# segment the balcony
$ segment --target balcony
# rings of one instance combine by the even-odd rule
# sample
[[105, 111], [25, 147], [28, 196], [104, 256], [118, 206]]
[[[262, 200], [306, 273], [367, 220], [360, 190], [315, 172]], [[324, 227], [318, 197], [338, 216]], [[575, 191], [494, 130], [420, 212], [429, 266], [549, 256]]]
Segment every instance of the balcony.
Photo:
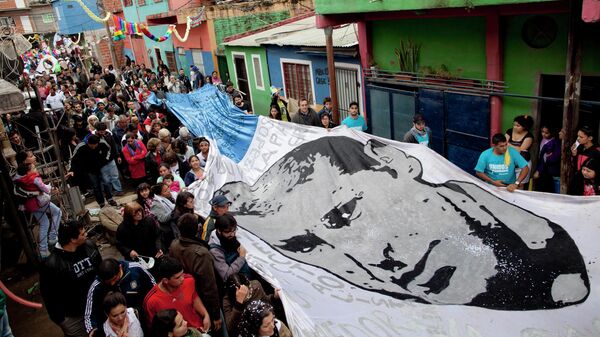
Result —
[[148, 15], [146, 18], [149, 25], [178, 24], [185, 24], [187, 21], [187, 17], [193, 17], [198, 15], [201, 13], [203, 6], [208, 6], [214, 3], [213, 1], [199, 0], [192, 0], [190, 3], [186, 0], [169, 0], [168, 4], [169, 6], [169, 11], [164, 13], [160, 13], [152, 15]]
[[486, 6], [513, 5], [517, 4], [532, 3], [555, 2], [555, 0], [469, 0], [471, 1], [459, 0], [431, 1], [417, 0], [405, 0], [401, 1], [385, 0], [347, 0], [343, 1], [335, 0], [315, 0], [315, 11], [320, 15], [334, 14], [359, 13], [397, 11], [417, 11], [434, 9], [453, 8], [463, 8], [467, 11], [477, 7]]
[[497, 81], [482, 79], [477, 79], [454, 77], [434, 75], [427, 75], [422, 73], [402, 72], [392, 72], [372, 68], [362, 70], [366, 81], [375, 84], [381, 84], [409, 88], [421, 88], [455, 92], [468, 94], [485, 95], [502, 94], [507, 87], [503, 81]]

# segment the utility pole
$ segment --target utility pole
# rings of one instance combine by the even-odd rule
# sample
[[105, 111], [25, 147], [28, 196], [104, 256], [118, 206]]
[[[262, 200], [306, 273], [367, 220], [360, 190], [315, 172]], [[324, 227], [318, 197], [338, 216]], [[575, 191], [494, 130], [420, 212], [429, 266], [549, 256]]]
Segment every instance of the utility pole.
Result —
[[562, 141], [561, 156], [561, 184], [560, 191], [562, 195], [567, 193], [572, 179], [575, 174], [571, 152], [571, 146], [574, 142], [575, 132], [579, 122], [579, 112], [581, 88], [581, 64], [582, 54], [581, 31], [582, 22], [580, 17], [581, 9], [581, 1], [571, 1], [569, 22], [568, 43], [565, 77], [565, 87], [563, 113], [563, 121], [564, 137]]
[[[112, 39], [112, 35], [110, 30], [110, 26], [109, 24], [110, 20], [109, 20], [104, 23], [104, 25], [107, 33], [108, 43], [109, 50], [111, 58], [111, 62], [114, 68], [118, 69], [116, 52], [115, 51], [114, 47], [114, 43]], [[97, 5], [100, 11], [101, 10], [102, 10], [107, 13], [109, 12], [105, 7], [103, 3], [101, 1], [103, 0], [98, 0]]]
[[333, 35], [333, 27], [330, 26], [323, 29], [326, 37], [326, 43], [327, 61], [329, 82], [330, 92], [330, 96], [332, 100], [332, 112], [333, 122], [339, 125], [340, 121], [338, 101], [337, 88], [336, 75], [332, 33]]

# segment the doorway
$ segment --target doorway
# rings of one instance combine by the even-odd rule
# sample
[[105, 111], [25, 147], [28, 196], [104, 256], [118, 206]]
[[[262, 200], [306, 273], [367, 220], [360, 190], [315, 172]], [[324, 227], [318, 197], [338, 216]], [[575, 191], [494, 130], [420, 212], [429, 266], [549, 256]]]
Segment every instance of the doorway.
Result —
[[[561, 98], [561, 100], [553, 101], [545, 100], [541, 100], [538, 106], [538, 117], [540, 126], [549, 126], [559, 130], [562, 128], [563, 103], [562, 98], [564, 96], [565, 84], [565, 79], [564, 75], [541, 75], [540, 80], [540, 96], [546, 97]], [[578, 127], [585, 125], [589, 126], [597, 132], [596, 135], [600, 132], [600, 106], [582, 102], [580, 104]], [[581, 94], [580, 101], [589, 101], [600, 102], [600, 76], [582, 76]]]
[[236, 77], [237, 83], [237, 90], [241, 92], [244, 97], [244, 101], [245, 99], [251, 107], [252, 105], [250, 91], [249, 83], [246, 65], [245, 54], [233, 54], [233, 58]]
[[161, 63], [162, 59], [160, 49], [157, 47], [154, 48], [156, 59], [156, 67], [158, 67]]
[[176, 54], [172, 51], [165, 51], [165, 53], [167, 61], [167, 65], [171, 73], [177, 73], [177, 65], [175, 55]]
[[350, 103], [355, 102], [359, 103], [360, 111], [364, 112], [364, 108], [361, 103], [362, 98], [361, 91], [361, 83], [359, 75], [359, 66], [357, 65], [336, 63], [335, 69], [338, 100], [338, 110], [340, 115], [339, 118], [340, 122], [348, 116], [348, 111]]

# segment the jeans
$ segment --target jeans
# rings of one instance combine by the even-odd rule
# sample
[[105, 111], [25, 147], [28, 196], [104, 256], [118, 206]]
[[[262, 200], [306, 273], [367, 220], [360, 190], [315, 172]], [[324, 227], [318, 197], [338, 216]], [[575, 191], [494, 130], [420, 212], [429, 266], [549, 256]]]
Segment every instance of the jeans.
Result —
[[0, 337], [14, 337], [11, 330], [9, 323], [8, 314], [6, 310], [6, 308], [4, 314], [0, 320]]
[[112, 185], [112, 189], [116, 192], [122, 192], [122, 188], [121, 183], [119, 179], [119, 173], [114, 159], [100, 169], [101, 173], [102, 179], [103, 184], [110, 186]]
[[[35, 218], [39, 224], [39, 248], [40, 252], [48, 252], [48, 241], [57, 242], [57, 233], [61, 218], [62, 214], [61, 209], [51, 202], [44, 206], [40, 207], [40, 208], [32, 213]], [[51, 221], [48, 216], [48, 213], [50, 213]]]
[[560, 177], [553, 177], [553, 181], [554, 193], [560, 194]]
[[98, 204], [101, 206], [105, 204], [104, 194], [106, 194], [106, 198], [110, 200], [112, 199], [111, 186], [104, 183], [101, 174], [96, 174], [88, 173], [88, 176], [93, 189], [95, 198]]

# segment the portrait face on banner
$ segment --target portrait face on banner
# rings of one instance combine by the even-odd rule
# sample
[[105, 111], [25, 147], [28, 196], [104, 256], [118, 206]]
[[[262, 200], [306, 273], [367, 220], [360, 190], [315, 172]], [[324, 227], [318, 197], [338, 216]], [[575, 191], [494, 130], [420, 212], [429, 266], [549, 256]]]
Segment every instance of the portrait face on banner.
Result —
[[457, 181], [435, 184], [423, 180], [421, 162], [396, 148], [371, 139], [365, 144], [351, 138], [333, 136], [306, 142], [289, 152], [267, 169], [253, 185], [240, 182], [225, 184], [218, 193], [225, 194], [233, 203], [230, 210], [236, 217], [240, 226], [259, 237], [280, 253], [296, 261], [318, 267], [357, 287], [396, 298], [432, 304], [461, 304], [500, 310], [531, 310], [559, 308], [585, 301], [590, 291], [589, 279], [583, 259], [575, 242], [561, 226], [495, 196], [473, 183]]

